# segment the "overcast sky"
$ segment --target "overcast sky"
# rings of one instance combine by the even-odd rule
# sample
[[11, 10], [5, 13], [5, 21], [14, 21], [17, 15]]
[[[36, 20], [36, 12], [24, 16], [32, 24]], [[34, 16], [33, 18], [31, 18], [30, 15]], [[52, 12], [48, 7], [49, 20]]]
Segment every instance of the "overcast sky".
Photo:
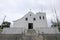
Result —
[[1, 24], [3, 19], [5, 15], [7, 16], [5, 20], [8, 21], [13, 22], [13, 21], [18, 19], [25, 15], [26, 13], [30, 11], [30, 8], [32, 12], [35, 13], [40, 11], [40, 12], [44, 11], [42, 12], [46, 12], [47, 16], [48, 24], [50, 22], [51, 18], [55, 18], [52, 16], [54, 16], [54, 12], [53, 8], [55, 8], [59, 17], [60, 13], [59, 15], [60, 11], [59, 13], [60, 9], [60, 0], [0, 0], [0, 24]]

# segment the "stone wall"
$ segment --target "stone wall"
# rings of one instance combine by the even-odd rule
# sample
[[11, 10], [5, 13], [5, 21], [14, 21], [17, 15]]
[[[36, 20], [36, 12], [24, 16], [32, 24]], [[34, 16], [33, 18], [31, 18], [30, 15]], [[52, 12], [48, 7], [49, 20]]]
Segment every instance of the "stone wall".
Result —
[[20, 40], [18, 39], [22, 38], [22, 34], [0, 34], [0, 40]]
[[[24, 40], [24, 38], [27, 40], [28, 40], [29, 37], [31, 39], [32, 40], [31, 38], [33, 38], [33, 40], [34, 40], [37, 39], [38, 38], [38, 40], [42, 40], [40, 39], [44, 40], [60, 40], [60, 34], [39, 34], [38, 36], [37, 35], [35, 39], [34, 38], [33, 36], [30, 37], [31, 36], [27, 36], [22, 34], [0, 34], [0, 40]], [[40, 37], [41, 35], [41, 39]], [[43, 36], [43, 39], [42, 38]]]

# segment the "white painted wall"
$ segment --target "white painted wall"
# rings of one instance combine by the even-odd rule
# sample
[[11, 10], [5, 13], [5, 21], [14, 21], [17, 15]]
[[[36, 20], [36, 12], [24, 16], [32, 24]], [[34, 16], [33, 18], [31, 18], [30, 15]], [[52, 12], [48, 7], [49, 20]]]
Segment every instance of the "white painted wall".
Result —
[[9, 28], [4, 28], [2, 34], [20, 34], [24, 33], [24, 31], [25, 29], [17, 27], [13, 27]]
[[[48, 27], [47, 21], [46, 18], [46, 13], [42, 13], [41, 11], [41, 13], [39, 12], [35, 14], [30, 11], [31, 12], [29, 12], [23, 17], [22, 18], [15, 21], [14, 21], [13, 25], [14, 27], [18, 27], [27, 28], [28, 30], [28, 23], [33, 23], [33, 29], [36, 29], [37, 26], [37, 28], [44, 27]], [[29, 18], [28, 19], [26, 22], [25, 18]], [[37, 18], [36, 19], [34, 22], [33, 18]], [[41, 16], [41, 19], [39, 19], [39, 16]], [[45, 19], [43, 21], [43, 15]], [[31, 17], [30, 15], [31, 13]]]
[[[38, 33], [42, 34], [42, 32], [45, 34], [60, 34], [60, 31], [59, 33], [57, 26], [56, 28], [48, 27], [39, 27], [41, 28], [37, 28], [35, 29], [36, 33]], [[11, 27], [13, 28], [4, 28], [2, 34], [21, 34], [27, 31], [27, 29], [25, 28], [15, 27]]]

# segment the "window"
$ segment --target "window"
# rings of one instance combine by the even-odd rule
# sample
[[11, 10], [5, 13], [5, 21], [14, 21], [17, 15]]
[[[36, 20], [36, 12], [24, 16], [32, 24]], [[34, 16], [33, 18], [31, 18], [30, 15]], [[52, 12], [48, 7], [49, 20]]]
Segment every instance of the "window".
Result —
[[44, 15], [43, 18], [44, 20]]
[[38, 17], [41, 19], [41, 16]]
[[31, 14], [30, 15], [31, 17]]
[[28, 19], [29, 18], [24, 19], [27, 21]]
[[34, 21], [37, 19], [33, 18]]

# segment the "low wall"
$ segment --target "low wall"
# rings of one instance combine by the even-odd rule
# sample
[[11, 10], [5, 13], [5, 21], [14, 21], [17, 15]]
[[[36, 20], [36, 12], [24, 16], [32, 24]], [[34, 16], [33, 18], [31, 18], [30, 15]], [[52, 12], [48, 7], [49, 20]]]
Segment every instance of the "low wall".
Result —
[[0, 40], [17, 40], [22, 39], [22, 34], [0, 34]]
[[[25, 35], [21, 34], [0, 34], [0, 40], [23, 40], [23, 36]], [[49, 40], [60, 40], [60, 34], [39, 34], [39, 36], [42, 35], [43, 36], [43, 40], [46, 40], [44, 39]], [[26, 35], [25, 36], [26, 38]]]

